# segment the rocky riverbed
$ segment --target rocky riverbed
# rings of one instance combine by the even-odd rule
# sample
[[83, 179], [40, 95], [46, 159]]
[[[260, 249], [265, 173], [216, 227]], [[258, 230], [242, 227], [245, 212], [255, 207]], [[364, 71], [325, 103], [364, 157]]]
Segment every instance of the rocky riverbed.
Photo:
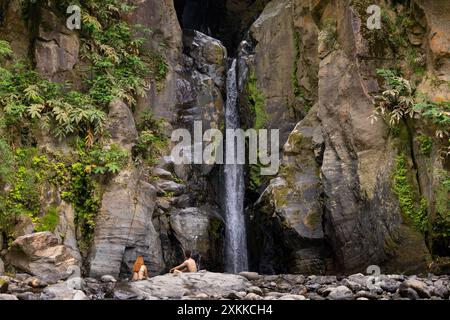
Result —
[[197, 273], [175, 275], [169, 274], [153, 277], [147, 280], [135, 282], [119, 281], [110, 276], [104, 276], [100, 279], [72, 277], [67, 280], [51, 284], [40, 279], [26, 274], [17, 274], [13, 277], [7, 276], [0, 277], [0, 300], [97, 300], [102, 299], [125, 300], [280, 300], [399, 300], [416, 299], [448, 300], [450, 293], [450, 277], [429, 275], [425, 277], [397, 275], [366, 276], [362, 274], [356, 274], [345, 277], [327, 276], [281, 275], [261, 275], [250, 272], [245, 272], [238, 275], [206, 272], [202, 271]]

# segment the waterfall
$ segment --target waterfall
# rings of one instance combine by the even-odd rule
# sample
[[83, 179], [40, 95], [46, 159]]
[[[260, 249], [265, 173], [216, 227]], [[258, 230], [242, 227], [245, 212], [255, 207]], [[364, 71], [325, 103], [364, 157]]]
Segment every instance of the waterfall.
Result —
[[[247, 243], [246, 231], [244, 213], [244, 194], [245, 190], [244, 181], [244, 166], [236, 164], [224, 164], [225, 193], [224, 200], [225, 212], [225, 272], [236, 273], [248, 270]], [[227, 74], [227, 96], [225, 114], [225, 125], [226, 129], [235, 129], [240, 127], [239, 115], [237, 101], [238, 90], [237, 85], [236, 59], [234, 59], [230, 68]]]

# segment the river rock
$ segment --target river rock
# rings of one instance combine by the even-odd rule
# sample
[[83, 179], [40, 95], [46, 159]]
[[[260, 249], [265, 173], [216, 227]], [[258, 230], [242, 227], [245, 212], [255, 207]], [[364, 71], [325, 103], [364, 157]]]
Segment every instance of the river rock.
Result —
[[261, 300], [263, 299], [260, 295], [253, 293], [249, 293], [242, 299], [245, 300]]
[[85, 295], [83, 291], [79, 290], [75, 290], [68, 287], [66, 283], [60, 283], [52, 285], [45, 288], [41, 294], [41, 299], [46, 300], [88, 300], [87, 296]]
[[306, 300], [306, 298], [302, 295], [294, 295], [290, 294], [292, 295], [285, 295], [279, 298], [279, 300]]
[[252, 293], [254, 293], [261, 296], [263, 295], [263, 291], [259, 287], [255, 286], [252, 286], [247, 289], [247, 292]]
[[351, 290], [345, 286], [338, 286], [338, 287], [331, 290], [327, 297], [332, 300], [353, 300], [354, 298], [353, 294]]
[[411, 300], [416, 300], [420, 298], [417, 292], [413, 289], [409, 287], [400, 287], [399, 290], [400, 296]]
[[400, 286], [400, 282], [390, 279], [386, 280], [381, 281], [380, 285], [382, 289], [386, 291], [391, 293], [395, 293]]
[[244, 271], [239, 273], [239, 275], [240, 275], [251, 281], [254, 281], [260, 279], [260, 275], [259, 274], [255, 272], [251, 272]]
[[[406, 289], [410, 288], [417, 292], [418, 295], [422, 298], [430, 298], [431, 296], [430, 291], [426, 284], [423, 282], [419, 280], [415, 279], [409, 279], [405, 281], [400, 284], [399, 288], [400, 292], [402, 292]], [[408, 290], [405, 292], [409, 292]]]

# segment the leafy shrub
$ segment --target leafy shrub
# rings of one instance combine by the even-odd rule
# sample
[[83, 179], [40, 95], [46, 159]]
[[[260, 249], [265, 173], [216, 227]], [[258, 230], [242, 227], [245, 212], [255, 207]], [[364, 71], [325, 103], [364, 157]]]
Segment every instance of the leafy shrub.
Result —
[[408, 117], [412, 118], [415, 116], [415, 112], [413, 108], [414, 100], [412, 95], [413, 91], [410, 83], [405, 79], [396, 75], [392, 70], [378, 69], [376, 73], [384, 78], [387, 89], [382, 92], [381, 96], [376, 96], [375, 99], [377, 103], [377, 107], [372, 116], [372, 120], [376, 121], [379, 116], [388, 116], [390, 125], [398, 124], [401, 119]]
[[384, 78], [385, 85], [388, 89], [383, 91], [381, 95], [374, 98], [377, 106], [371, 117], [373, 123], [380, 117], [386, 117], [390, 125], [398, 124], [400, 120], [409, 118], [414, 119], [420, 119], [433, 122], [432, 124], [438, 126], [434, 134], [439, 138], [443, 138], [449, 135], [448, 129], [450, 125], [450, 101], [443, 101], [435, 102], [430, 100], [422, 95], [415, 93], [409, 81], [399, 76], [391, 70], [382, 69], [378, 69], [377, 74]]
[[430, 156], [432, 149], [433, 145], [432, 140], [429, 136], [423, 134], [417, 137], [419, 144], [419, 146], [421, 153], [427, 156]]
[[10, 147], [6, 141], [4, 139], [0, 138], [0, 157], [1, 161], [0, 166], [0, 185], [4, 183], [11, 182], [12, 178], [14, 175], [14, 166], [13, 168], [14, 157], [13, 153]]
[[247, 86], [248, 100], [250, 108], [254, 116], [254, 129], [262, 129], [268, 120], [268, 116], [265, 110], [265, 106], [266, 100], [264, 96], [257, 87], [257, 79], [255, 73], [251, 71], [248, 81]]
[[46, 209], [47, 213], [42, 217], [34, 219], [35, 229], [36, 232], [49, 231], [54, 232], [59, 222], [59, 213], [57, 208], [55, 207], [50, 207]]
[[96, 148], [90, 151], [88, 155], [92, 164], [86, 167], [85, 171], [90, 172], [92, 171], [95, 174], [116, 174], [127, 164], [129, 155], [127, 151], [121, 149], [116, 145], [112, 144], [109, 148], [101, 148], [103, 149]]
[[93, 100], [88, 96], [76, 91], [70, 91], [70, 86], [56, 83], [41, 79], [38, 73], [32, 71], [26, 66], [22, 64], [16, 64], [3, 74], [5, 75], [0, 80], [0, 105], [2, 105], [7, 125], [14, 128], [19, 132], [22, 127], [30, 127], [39, 123], [41, 129], [51, 131], [56, 137], [61, 138], [73, 134], [87, 134], [91, 132], [101, 135], [106, 117], [105, 112], [95, 107]]
[[392, 181], [393, 190], [397, 197], [402, 211], [422, 233], [428, 230], [427, 202], [424, 198], [418, 199], [413, 187], [409, 179], [408, 174], [409, 170], [407, 164], [407, 158], [403, 155], [397, 156], [395, 170], [393, 174]]
[[148, 164], [154, 164], [155, 158], [161, 154], [164, 149], [168, 146], [168, 137], [163, 133], [164, 129], [164, 120], [160, 119], [156, 120], [150, 112], [144, 112], [141, 116], [141, 121], [138, 123], [137, 128], [139, 132], [138, 140], [132, 151], [134, 160], [138, 162], [144, 161]]

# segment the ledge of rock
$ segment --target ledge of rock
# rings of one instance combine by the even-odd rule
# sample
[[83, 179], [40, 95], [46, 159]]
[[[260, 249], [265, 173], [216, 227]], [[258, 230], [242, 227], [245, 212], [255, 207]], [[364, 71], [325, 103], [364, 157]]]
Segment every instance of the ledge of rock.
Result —
[[148, 280], [127, 284], [128, 288], [122, 288], [126, 291], [131, 291], [137, 295], [147, 299], [151, 298], [166, 299], [180, 299], [187, 296], [196, 296], [202, 294], [209, 296], [223, 296], [235, 292], [245, 291], [251, 284], [247, 279], [239, 275], [205, 272], [197, 273], [169, 274], [155, 277]]

